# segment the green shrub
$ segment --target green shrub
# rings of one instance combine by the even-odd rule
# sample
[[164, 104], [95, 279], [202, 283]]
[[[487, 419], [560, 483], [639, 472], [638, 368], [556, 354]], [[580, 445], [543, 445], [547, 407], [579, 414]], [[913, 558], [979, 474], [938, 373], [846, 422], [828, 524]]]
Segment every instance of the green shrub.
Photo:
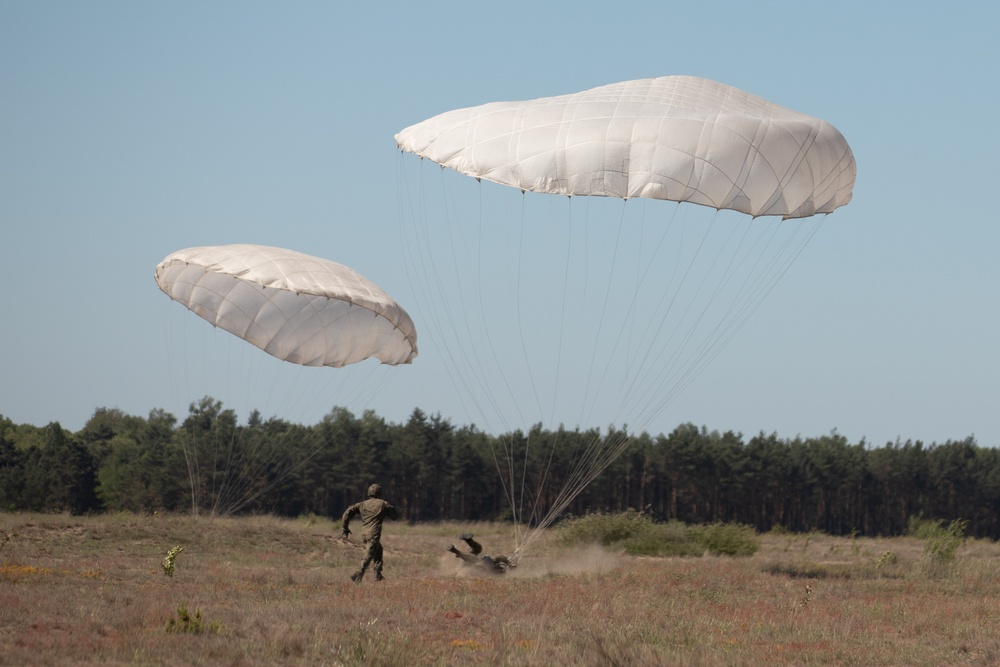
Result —
[[566, 520], [559, 526], [558, 541], [567, 545], [590, 543], [619, 547], [631, 555], [660, 556], [698, 556], [707, 552], [718, 555], [747, 556], [754, 554], [759, 548], [759, 539], [755, 531], [750, 527], [732, 524], [715, 524], [708, 526], [688, 526], [679, 521], [655, 523], [645, 514], [631, 510], [619, 514], [595, 513]]
[[757, 552], [760, 546], [758, 535], [753, 528], [745, 525], [718, 523], [697, 528], [698, 536], [707, 551], [715, 555], [742, 556], [751, 556]]
[[616, 514], [608, 514], [600, 512], [567, 519], [559, 525], [559, 541], [565, 544], [593, 543], [608, 546], [633, 538], [641, 536], [649, 531], [654, 524], [646, 514], [631, 510]]
[[651, 522], [646, 530], [622, 541], [621, 545], [629, 555], [638, 555], [666, 557], [671, 556], [701, 556], [704, 552], [704, 548], [697, 539], [692, 539], [693, 531], [682, 522], [678, 521], [671, 521], [664, 524], [655, 524]]
[[939, 524], [938, 530], [931, 533], [927, 538], [924, 553], [934, 561], [947, 562], [954, 560], [957, 549], [962, 545], [965, 539], [965, 534], [968, 524], [968, 520], [956, 519], [951, 522], [947, 528]]
[[906, 534], [919, 539], [927, 539], [942, 530], [943, 521], [939, 519], [925, 519], [921, 516], [910, 516], [908, 520]]

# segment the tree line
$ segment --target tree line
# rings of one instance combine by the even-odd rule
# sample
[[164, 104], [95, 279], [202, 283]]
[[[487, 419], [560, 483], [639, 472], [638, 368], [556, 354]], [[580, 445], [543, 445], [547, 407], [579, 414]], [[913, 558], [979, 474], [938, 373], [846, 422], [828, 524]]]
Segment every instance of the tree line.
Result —
[[[820, 437], [787, 439], [763, 433], [750, 437], [682, 423], [669, 434], [628, 433], [624, 430], [532, 429], [494, 436], [415, 409], [406, 423], [390, 423], [369, 410], [358, 416], [336, 407], [317, 424], [306, 426], [252, 414], [244, 425], [217, 401], [207, 397], [193, 404], [183, 422], [164, 410], [153, 410], [146, 418], [128, 415], [117, 409], [99, 408], [81, 430], [73, 434], [54, 422], [45, 427], [16, 424], [0, 415], [0, 509], [83, 514], [103, 511], [227, 513], [267, 513], [285, 516], [312, 514], [337, 517], [376, 480], [408, 521], [510, 519], [512, 481], [504, 468], [516, 468], [526, 488], [540, 490], [529, 495], [530, 508], [518, 507], [522, 517], [540, 516], [549, 508], [585, 446], [603, 438], [628, 439], [629, 445], [567, 508], [566, 515], [638, 509], [658, 520], [677, 519], [690, 523], [732, 522], [749, 525], [762, 532], [779, 526], [790, 531], [890, 536], [904, 534], [912, 518], [968, 521], [968, 535], [1000, 539], [1000, 449], [978, 446], [973, 437], [927, 445], [915, 440], [872, 447], [863, 440], [854, 444], [835, 432]], [[497, 451], [508, 452], [515, 466], [498, 465]]]

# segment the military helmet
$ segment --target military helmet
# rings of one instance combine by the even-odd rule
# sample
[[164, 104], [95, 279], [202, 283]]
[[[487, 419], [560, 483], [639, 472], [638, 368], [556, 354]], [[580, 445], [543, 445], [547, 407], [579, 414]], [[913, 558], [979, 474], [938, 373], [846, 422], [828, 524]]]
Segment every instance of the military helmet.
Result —
[[381, 496], [382, 490], [379, 484], [376, 483], [369, 486], [367, 493], [368, 497], [377, 498]]

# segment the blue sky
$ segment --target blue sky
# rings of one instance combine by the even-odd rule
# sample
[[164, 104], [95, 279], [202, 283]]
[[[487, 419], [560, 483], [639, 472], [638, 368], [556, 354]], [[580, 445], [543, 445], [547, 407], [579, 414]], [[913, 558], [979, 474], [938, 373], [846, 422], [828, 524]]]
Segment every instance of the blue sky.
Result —
[[98, 406], [143, 416], [156, 407], [181, 415], [201, 390], [191, 378], [216, 351], [194, 361], [175, 330], [202, 324], [156, 290], [152, 269], [169, 252], [191, 246], [246, 242], [287, 247], [349, 264], [384, 288], [409, 310], [421, 332], [421, 354], [413, 365], [378, 381], [376, 392], [358, 390], [348, 372], [295, 391], [237, 377], [206, 391], [241, 411], [240, 403], [311, 424], [337, 403], [403, 422], [415, 406], [463, 424], [482, 420], [468, 405], [422, 317], [401, 246], [400, 164], [392, 136], [404, 127], [446, 110], [494, 101], [562, 94], [629, 79], [684, 73], [714, 79], [832, 122], [851, 143], [859, 167], [853, 202], [833, 214], [755, 316], [704, 372], [648, 428], [658, 433], [688, 421], [711, 429], [816, 436], [832, 431], [879, 445], [901, 438], [937, 442], [974, 435], [981, 445], [1000, 445], [1000, 236], [995, 209], [998, 153], [996, 3], [717, 3], [508, 3], [5, 2], [0, 2], [0, 274], [4, 286], [0, 335], [0, 414], [17, 422], [80, 429]]

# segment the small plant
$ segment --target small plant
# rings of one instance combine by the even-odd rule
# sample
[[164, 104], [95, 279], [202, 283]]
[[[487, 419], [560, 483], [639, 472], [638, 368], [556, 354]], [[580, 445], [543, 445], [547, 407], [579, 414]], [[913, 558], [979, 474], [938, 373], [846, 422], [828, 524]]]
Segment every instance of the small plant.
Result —
[[965, 539], [965, 533], [969, 520], [957, 519], [951, 522], [947, 528], [940, 526], [938, 530], [933, 532], [928, 536], [924, 552], [932, 560], [938, 562], [949, 562], [954, 560], [957, 549], [962, 545]]
[[176, 618], [172, 618], [167, 622], [166, 631], [169, 633], [176, 633], [199, 634], [209, 633], [214, 634], [219, 632], [221, 625], [218, 621], [210, 622], [203, 620], [202, 612], [196, 609], [193, 615], [190, 615], [186, 607], [183, 603], [178, 607]]
[[167, 553], [162, 563], [162, 565], [164, 572], [167, 576], [172, 577], [175, 570], [175, 562], [176, 558], [185, 548], [184, 546], [178, 545], [170, 549]]
[[860, 533], [856, 528], [852, 528], [849, 537], [853, 555], [858, 556], [860, 552], [860, 546], [858, 542], [857, 538]]
[[798, 605], [802, 608], [805, 608], [810, 602], [812, 598], [813, 590], [811, 585], [807, 584], [805, 588], [805, 594]]
[[898, 564], [899, 560], [898, 556], [893, 551], [885, 551], [877, 557], [875, 562], [876, 574], [880, 574], [884, 569], [885, 567]]
[[16, 536], [12, 533], [8, 533], [4, 532], [0, 537], [0, 551], [2, 551], [5, 546]]
[[379, 652], [383, 647], [376, 617], [366, 622], [362, 622], [354, 628], [349, 630], [344, 637], [341, 644], [334, 647], [333, 651], [338, 660], [337, 664], [384, 664], [384, 660], [379, 656]]

